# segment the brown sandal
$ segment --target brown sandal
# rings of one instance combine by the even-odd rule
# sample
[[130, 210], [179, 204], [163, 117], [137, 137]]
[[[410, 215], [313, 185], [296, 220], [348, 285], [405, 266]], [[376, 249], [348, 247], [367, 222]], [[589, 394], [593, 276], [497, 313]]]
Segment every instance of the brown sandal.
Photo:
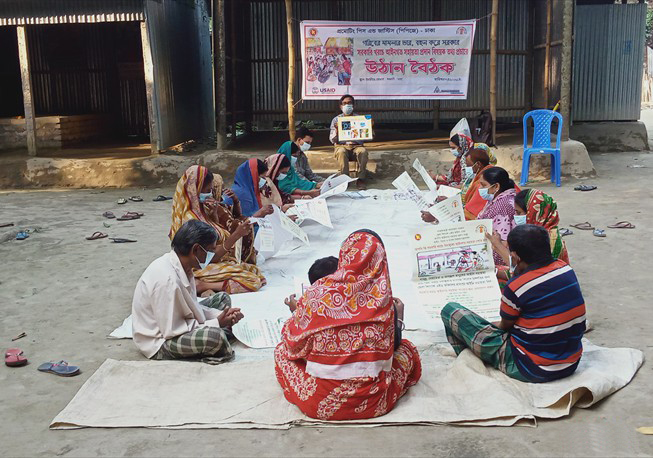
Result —
[[580, 230], [593, 230], [596, 228], [590, 224], [592, 223], [586, 222], [583, 223], [573, 224], [569, 226], [576, 228]]
[[103, 233], [98, 231], [98, 232], [93, 233], [90, 237], [86, 237], [87, 240], [95, 240], [104, 238], [108, 237], [108, 234]]
[[634, 229], [635, 225], [627, 221], [622, 221], [606, 227], [614, 229]]

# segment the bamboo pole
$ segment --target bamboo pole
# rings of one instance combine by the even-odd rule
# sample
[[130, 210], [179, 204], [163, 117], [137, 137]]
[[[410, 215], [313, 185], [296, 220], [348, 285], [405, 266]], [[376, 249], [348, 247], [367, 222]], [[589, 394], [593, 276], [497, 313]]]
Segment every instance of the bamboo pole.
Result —
[[492, 118], [492, 140], [496, 145], [496, 133], [497, 111], [497, 92], [496, 87], [497, 83], [497, 71], [496, 67], [497, 61], [497, 30], [498, 20], [499, 0], [492, 0], [492, 9], [490, 35], [490, 111]]
[[560, 112], [563, 118], [562, 138], [563, 142], [569, 139], [569, 133], [571, 122], [571, 95], [572, 73], [573, 22], [574, 10], [574, 2], [564, 2], [563, 13], [563, 37], [561, 63], [561, 78], [560, 101]]
[[226, 102], [226, 81], [225, 30], [224, 9], [225, 0], [214, 0], [213, 23], [214, 49], [214, 73], [216, 93], [217, 121], [216, 131], [217, 141], [217, 149], [222, 150], [226, 148], [227, 144], [227, 140], [226, 129], [227, 125], [226, 114], [227, 109]]
[[544, 108], [547, 109], [549, 105], [550, 68], [551, 56], [551, 35], [552, 13], [552, 0], [547, 0], [546, 33], [544, 73]]
[[295, 52], [293, 31], [292, 24], [293, 13], [292, 12], [292, 0], [285, 0], [285, 4], [287, 25], [288, 57], [288, 80], [287, 99], [288, 121], [288, 129], [291, 142], [295, 140], [295, 115], [293, 91], [295, 80]]
[[33, 104], [32, 95], [31, 73], [30, 68], [28, 48], [28, 44], [26, 26], [17, 26], [17, 37], [21, 79], [22, 84], [25, 124], [28, 154], [35, 157], [37, 153], [36, 132], [36, 118]]

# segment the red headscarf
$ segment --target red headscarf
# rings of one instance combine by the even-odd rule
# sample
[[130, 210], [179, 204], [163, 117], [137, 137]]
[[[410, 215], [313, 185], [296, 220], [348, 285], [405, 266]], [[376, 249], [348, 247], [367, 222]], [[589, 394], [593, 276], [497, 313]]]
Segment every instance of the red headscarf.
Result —
[[345, 368], [346, 376], [324, 376], [320, 378], [345, 378], [355, 376], [377, 376], [392, 360], [394, 349], [394, 309], [386, 253], [382, 243], [376, 236], [366, 232], [355, 232], [346, 239], [340, 250], [338, 270], [334, 274], [324, 277], [309, 288], [300, 300], [292, 318], [284, 325], [283, 339], [291, 359], [304, 358], [307, 362], [307, 370], [318, 377], [325, 373], [332, 374], [339, 366]]

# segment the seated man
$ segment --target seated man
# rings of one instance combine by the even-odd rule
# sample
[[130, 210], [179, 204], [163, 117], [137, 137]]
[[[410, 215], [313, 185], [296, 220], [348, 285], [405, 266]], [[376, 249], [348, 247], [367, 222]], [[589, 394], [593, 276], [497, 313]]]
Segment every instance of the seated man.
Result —
[[582, 354], [582, 337], [585, 330], [585, 304], [576, 275], [569, 265], [552, 257], [548, 232], [543, 227], [527, 224], [515, 227], [509, 234], [507, 241], [510, 249], [511, 265], [516, 267], [514, 276], [504, 288], [500, 311], [501, 321], [497, 323], [490, 323], [461, 305], [454, 303], [446, 304], [441, 313], [448, 339], [457, 354], [468, 348], [483, 360], [512, 378], [527, 382], [546, 382], [570, 376], [576, 369]]
[[318, 188], [324, 180], [324, 178], [314, 173], [311, 168], [306, 153], [312, 146], [314, 136], [313, 132], [305, 127], [300, 127], [296, 132], [295, 144], [299, 147], [299, 150], [293, 151], [291, 160], [298, 176], [307, 181], [312, 181], [317, 183]]
[[334, 146], [334, 153], [339, 166], [339, 173], [349, 175], [349, 160], [357, 160], [359, 170], [357, 183], [358, 189], [366, 189], [365, 180], [367, 177], [367, 171], [368, 153], [364, 146], [362, 141], [351, 141], [344, 143], [339, 142], [338, 135], [338, 121], [339, 117], [354, 116], [354, 97], [349, 95], [345, 95], [340, 98], [340, 106], [342, 113], [335, 117], [331, 122], [329, 139]]
[[193, 269], [202, 269], [210, 262], [216, 249], [218, 234], [209, 224], [193, 219], [183, 224], [173, 237], [172, 250], [152, 262], [142, 275], [137, 284], [132, 302], [133, 341], [141, 352], [148, 358], [157, 360], [166, 359], [200, 358], [205, 362], [215, 364], [233, 359], [234, 354], [224, 331], [240, 320], [243, 316], [239, 309], [230, 307], [230, 297], [223, 291], [204, 301], [208, 305], [201, 305], [198, 301]]

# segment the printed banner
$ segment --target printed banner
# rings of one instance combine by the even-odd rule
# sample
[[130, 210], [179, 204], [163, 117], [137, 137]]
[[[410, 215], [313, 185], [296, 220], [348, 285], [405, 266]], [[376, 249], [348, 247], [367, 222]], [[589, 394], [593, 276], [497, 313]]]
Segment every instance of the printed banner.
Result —
[[408, 23], [388, 23], [304, 21], [300, 24], [303, 78], [302, 99], [337, 99], [346, 94], [362, 99], [466, 99], [476, 20]]

